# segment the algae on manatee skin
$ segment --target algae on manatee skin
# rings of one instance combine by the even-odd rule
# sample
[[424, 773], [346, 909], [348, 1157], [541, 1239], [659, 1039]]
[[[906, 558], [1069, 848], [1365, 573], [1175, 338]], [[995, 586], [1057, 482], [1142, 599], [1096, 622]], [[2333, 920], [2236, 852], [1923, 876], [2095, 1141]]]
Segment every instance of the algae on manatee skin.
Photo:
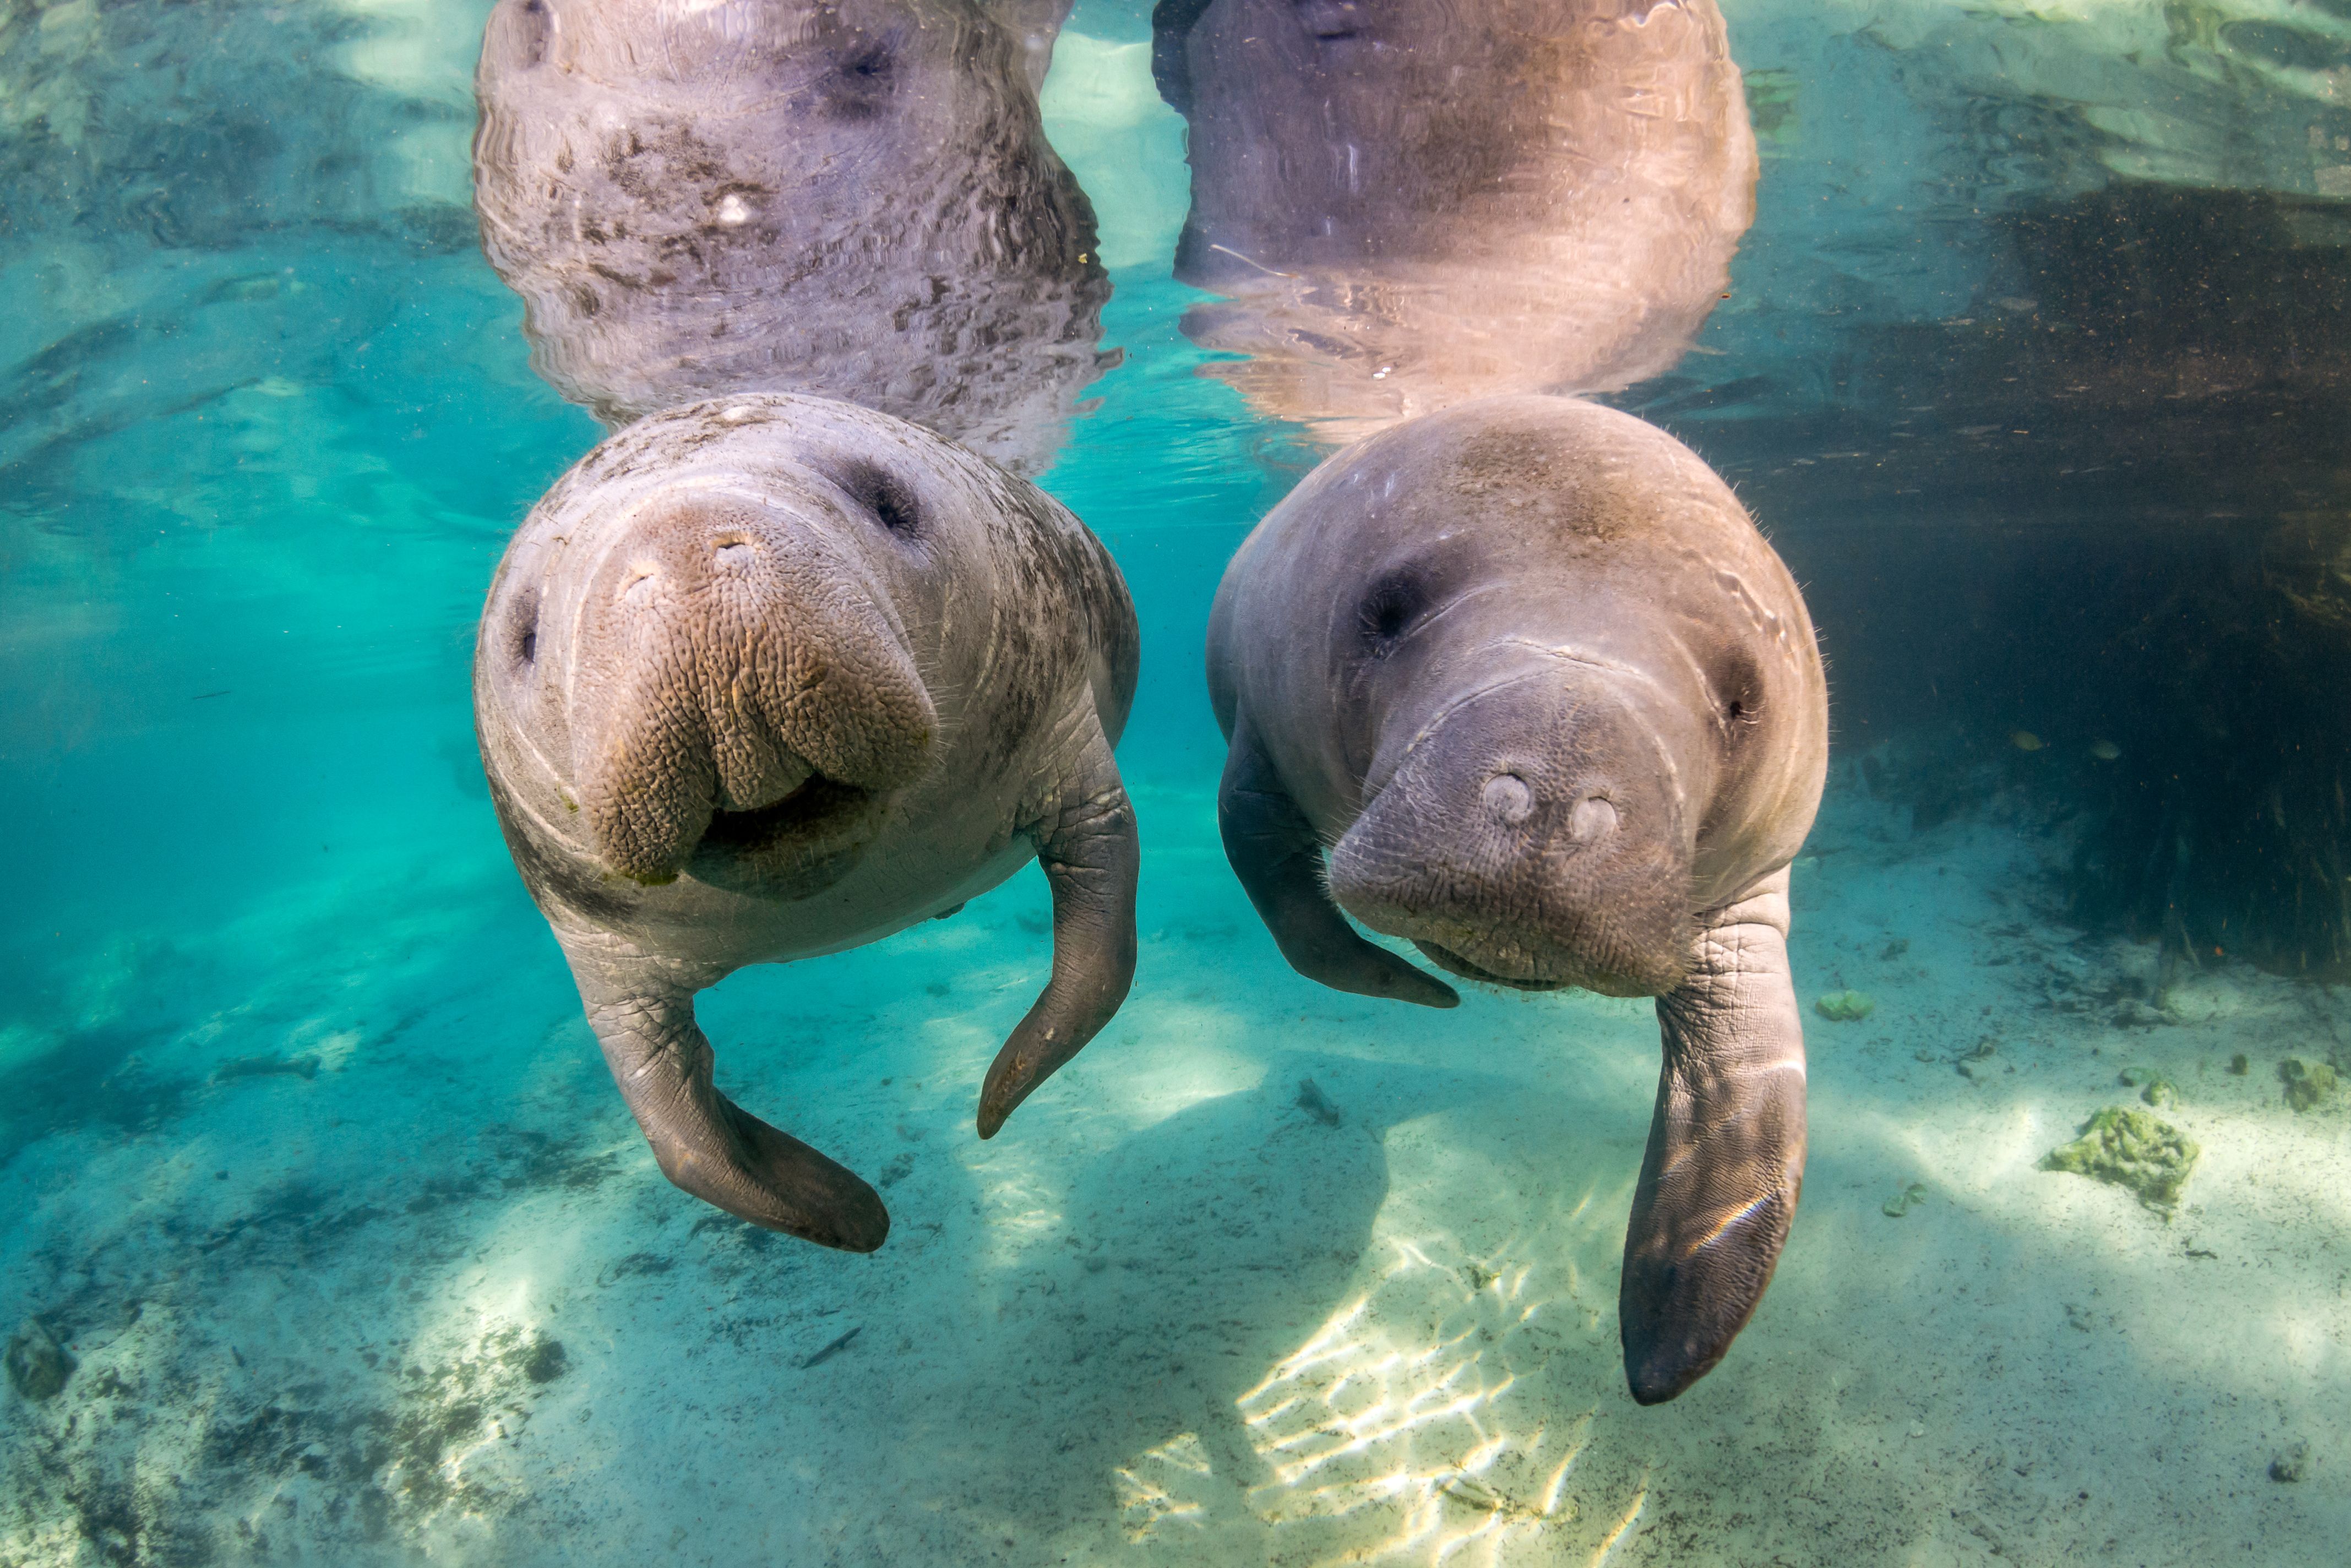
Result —
[[2134, 1192], [2147, 1207], [2168, 1213], [2178, 1203], [2180, 1191], [2201, 1151], [2198, 1144], [2146, 1111], [2111, 1105], [2095, 1113], [2082, 1127], [2080, 1137], [2050, 1152], [2041, 1163], [2043, 1169], [2071, 1172], [2124, 1186]]
[[1823, 994], [1815, 1002], [1815, 1009], [1825, 1019], [1835, 1022], [1859, 1021], [1870, 1016], [1875, 1007], [1874, 999], [1865, 993], [1849, 989]]
[[2283, 1086], [2285, 1099], [2294, 1111], [2301, 1112], [2311, 1110], [2331, 1096], [2338, 1083], [2337, 1074], [2332, 1065], [2289, 1057], [2279, 1064], [2278, 1075]]

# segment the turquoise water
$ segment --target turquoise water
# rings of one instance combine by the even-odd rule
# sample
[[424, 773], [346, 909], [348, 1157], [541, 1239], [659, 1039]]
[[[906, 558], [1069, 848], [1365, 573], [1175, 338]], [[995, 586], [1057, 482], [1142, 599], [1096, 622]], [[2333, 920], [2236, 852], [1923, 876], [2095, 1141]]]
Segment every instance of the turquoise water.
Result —
[[[472, 68], [487, 6], [462, 0], [104, 7], [76, 0], [0, 12], [0, 793], [20, 870], [0, 915], [0, 1330], [70, 1355], [61, 1390], [0, 1394], [0, 1563], [565, 1562], [1001, 1563], [2337, 1562], [2351, 1533], [2351, 1094], [2291, 1103], [2288, 1062], [2351, 1064], [2343, 964], [2345, 481], [2351, 26], [2316, 5], [1725, 5], [1761, 161], [1756, 214], [1690, 354], [1607, 397], [1676, 431], [1734, 483], [1803, 581], [1829, 656], [1836, 737], [1823, 815], [1794, 872], [1798, 993], [1868, 992], [1866, 1019], [1810, 1018], [1813, 1146], [1803, 1205], [1771, 1294], [1722, 1366], [1677, 1403], [1641, 1410], [1625, 1395], [1615, 1326], [1617, 1262], [1658, 1060], [1648, 1003], [1479, 991], [1444, 1015], [1321, 990], [1285, 967], [1224, 863], [1214, 815], [1222, 750], [1199, 674], [1208, 597], [1240, 538], [1330, 447], [1308, 422], [1255, 405], [1180, 320], [1207, 298], [1170, 276], [1186, 194], [1183, 122], [1155, 94], [1140, 7], [1081, 0], [1058, 46], [1045, 123], [1099, 211], [1112, 368], [1043, 482], [1113, 549], [1144, 626], [1144, 683], [1120, 756], [1144, 839], [1137, 987], [1114, 1023], [987, 1145], [970, 1127], [980, 1075], [1049, 967], [1046, 889], [1032, 867], [959, 915], [835, 957], [741, 972], [702, 998], [723, 1086], [883, 1186], [896, 1228], [872, 1258], [827, 1252], [740, 1225], [667, 1186], [611, 1088], [559, 956], [499, 840], [473, 737], [468, 672], [482, 594], [514, 526], [601, 431], [531, 371], [519, 306], [479, 253], [467, 202]], [[2202, 1155], [2175, 1213], [2037, 1162], [2155, 1075]]]

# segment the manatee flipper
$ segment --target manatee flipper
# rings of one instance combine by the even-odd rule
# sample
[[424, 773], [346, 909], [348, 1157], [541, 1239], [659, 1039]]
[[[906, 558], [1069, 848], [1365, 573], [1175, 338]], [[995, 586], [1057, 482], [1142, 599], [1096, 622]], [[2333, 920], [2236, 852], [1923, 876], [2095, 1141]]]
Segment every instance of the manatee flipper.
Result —
[[845, 1167], [735, 1105], [714, 1087], [714, 1051], [693, 1018], [693, 990], [644, 959], [605, 953], [583, 941], [566, 941], [566, 951], [609, 1069], [667, 1178], [683, 1190], [755, 1225], [842, 1249], [869, 1253], [883, 1245], [890, 1225], [886, 1210], [875, 1189]]
[[1714, 1366], [1748, 1320], [1769, 1283], [1797, 1205], [1805, 1155], [1805, 1071], [1801, 1019], [1786, 951], [1788, 873], [1784, 869], [1758, 883], [1736, 903], [1704, 916], [1688, 979], [1656, 1002], [1665, 1056], [1653, 1124], [1628, 1228], [1620, 1296], [1620, 1328], [1630, 1392], [1644, 1406], [1672, 1399]]
[[1457, 1007], [1459, 998], [1453, 988], [1361, 936], [1332, 900], [1323, 875], [1322, 847], [1311, 824], [1286, 790], [1244, 717], [1234, 727], [1218, 799], [1219, 826], [1228, 862], [1288, 963], [1304, 977], [1342, 991], [1441, 1008]]
[[1053, 955], [1050, 977], [1042, 993], [1000, 1050], [983, 1082], [977, 1128], [983, 1140], [993, 1136], [1009, 1115], [1043, 1081], [1075, 1056], [1115, 1014], [1131, 987], [1136, 957], [1135, 904], [1140, 854], [1134, 814], [1090, 698], [1080, 718], [1087, 732], [1074, 772], [1053, 791], [1031, 835], [1050, 889], [1053, 907]]

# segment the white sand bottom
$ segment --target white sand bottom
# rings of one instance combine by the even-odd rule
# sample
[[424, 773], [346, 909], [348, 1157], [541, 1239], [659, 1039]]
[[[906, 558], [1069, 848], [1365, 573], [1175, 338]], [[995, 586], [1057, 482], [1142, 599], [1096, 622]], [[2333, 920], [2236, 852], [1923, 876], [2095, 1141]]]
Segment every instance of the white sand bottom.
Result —
[[[546, 936], [504, 876], [449, 879], [386, 862], [160, 948], [131, 948], [97, 991], [205, 986], [210, 965], [254, 967], [243, 1000], [131, 1051], [89, 1115], [67, 1114], [0, 1169], [0, 1318], [43, 1314], [79, 1359], [63, 1394], [39, 1404], [0, 1394], [0, 1564], [272, 1563], [979, 1564], [2339, 1563], [2351, 1549], [2351, 1092], [2302, 1113], [2282, 1103], [2278, 1061], [2338, 1051], [2347, 1009], [2330, 993], [2210, 959], [2154, 1004], [2154, 949], [2083, 939], [2045, 913], [2040, 831], [1988, 815], [1913, 838], [1870, 801], [1836, 797], [1797, 873], [1801, 992], [1858, 988], [1877, 1003], [1865, 1022], [1810, 1020], [1812, 1153], [1802, 1207], [1774, 1286], [1726, 1363], [1677, 1403], [1644, 1411], [1624, 1391], [1614, 1321], [1618, 1249], [1655, 1086], [1656, 1026], [1646, 1003], [1477, 994], [1446, 1015], [1323, 992], [1285, 969], [1222, 864], [1203, 796], [1143, 793], [1150, 846], [1140, 983], [1117, 1023], [988, 1145], [970, 1129], [980, 1072], [1045, 973], [1044, 896], [1033, 872], [949, 921], [838, 960], [739, 976], [705, 1001], [724, 1086], [883, 1186], [895, 1227], [881, 1254], [850, 1258], [747, 1229], [667, 1187], [609, 1089]], [[2168, 1221], [2119, 1188], [2035, 1166], [2098, 1106], [2137, 1103], [2128, 1068], [2168, 1077], [2203, 1158]], [[110, 991], [85, 1007], [89, 1040], [131, 1005]], [[1334, 1127], [1298, 1103], [1308, 1077], [1340, 1114]]]

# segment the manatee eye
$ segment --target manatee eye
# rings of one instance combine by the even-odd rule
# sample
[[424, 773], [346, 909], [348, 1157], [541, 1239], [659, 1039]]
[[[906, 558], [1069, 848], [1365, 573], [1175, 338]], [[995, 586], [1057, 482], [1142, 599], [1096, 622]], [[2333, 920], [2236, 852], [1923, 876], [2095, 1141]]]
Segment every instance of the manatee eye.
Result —
[[1425, 606], [1424, 586], [1416, 575], [1408, 571], [1391, 571], [1375, 581], [1358, 607], [1359, 632], [1375, 657], [1384, 656], [1398, 642]]
[[893, 535], [909, 538], [919, 536], [921, 521], [920, 508], [912, 491], [895, 476], [872, 464], [860, 461], [845, 465], [835, 478], [841, 488]]
[[1356, 37], [1361, 30], [1362, 18], [1357, 0], [1293, 0], [1293, 6], [1301, 26], [1309, 36], [1321, 42]]
[[829, 109], [838, 117], [847, 120], [870, 119], [881, 113], [894, 89], [901, 39], [896, 32], [879, 37], [852, 37], [836, 54], [831, 76], [823, 89]]
[[1728, 650], [1710, 664], [1707, 672], [1708, 686], [1726, 726], [1749, 727], [1760, 722], [1762, 716], [1763, 686], [1760, 669], [1743, 648]]
[[532, 588], [519, 591], [511, 601], [505, 621], [504, 640], [510, 665], [527, 667], [535, 662], [537, 645], [539, 597], [538, 589]]

